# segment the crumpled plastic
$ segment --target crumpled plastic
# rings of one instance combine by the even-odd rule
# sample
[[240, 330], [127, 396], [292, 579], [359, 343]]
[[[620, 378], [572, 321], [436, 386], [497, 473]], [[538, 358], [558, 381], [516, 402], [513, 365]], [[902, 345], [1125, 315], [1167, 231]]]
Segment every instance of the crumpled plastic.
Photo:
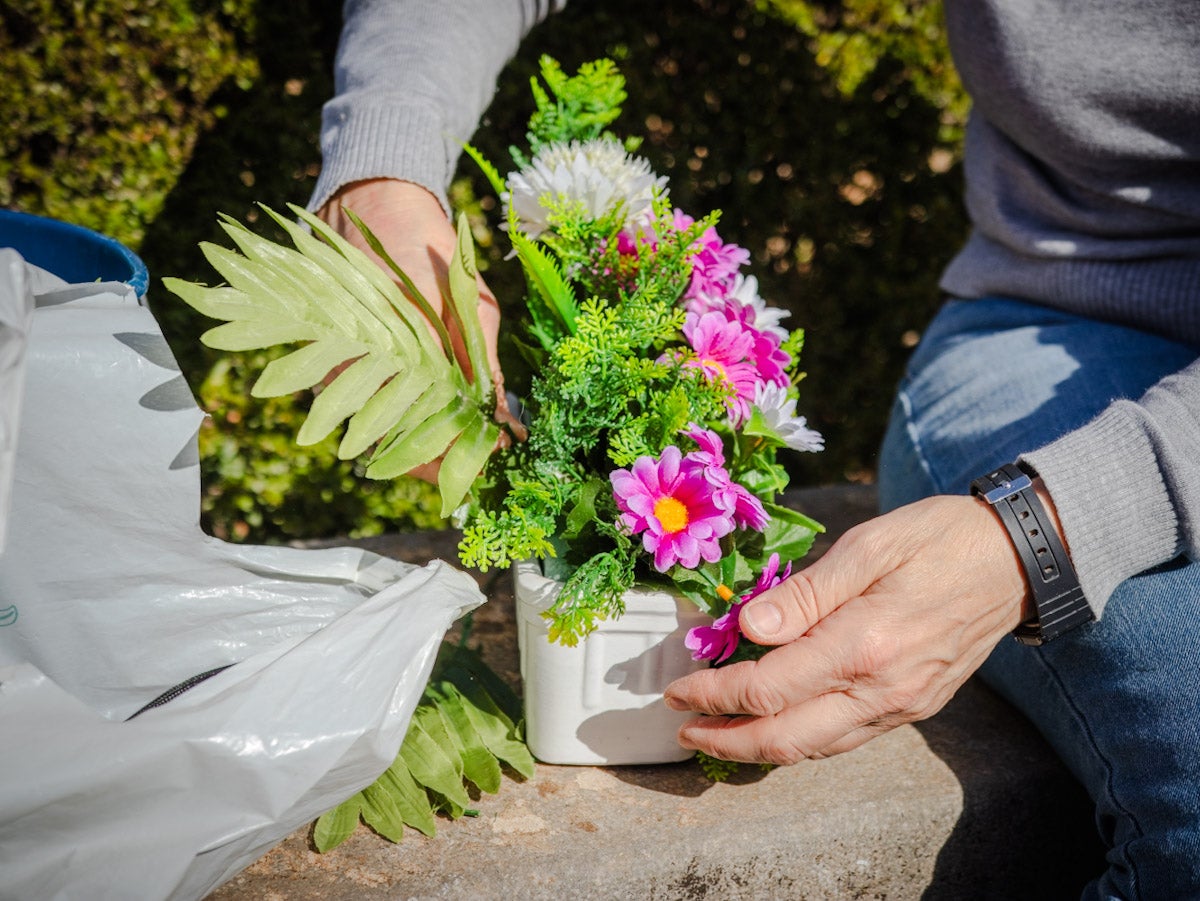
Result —
[[8, 286], [0, 292], [0, 552], [4, 547], [15, 457], [18, 426], [23, 392], [24, 362], [33, 307], [33, 292], [23, 260], [14, 251], [0, 251], [0, 282]]
[[[420, 568], [354, 548], [310, 549], [232, 545], [205, 535], [198, 526], [200, 486], [196, 435], [202, 417], [153, 317], [122, 282], [56, 286], [0, 249], [0, 309], [20, 308], [18, 294], [37, 282], [24, 364], [24, 395], [10, 390], [14, 366], [3, 369], [0, 418], [6, 428], [19, 417], [7, 538], [0, 569], [0, 899], [201, 899], [299, 827], [370, 783], [394, 760], [448, 626], [484, 600], [472, 578], [439, 560]], [[226, 666], [162, 705], [138, 712], [173, 686]]]

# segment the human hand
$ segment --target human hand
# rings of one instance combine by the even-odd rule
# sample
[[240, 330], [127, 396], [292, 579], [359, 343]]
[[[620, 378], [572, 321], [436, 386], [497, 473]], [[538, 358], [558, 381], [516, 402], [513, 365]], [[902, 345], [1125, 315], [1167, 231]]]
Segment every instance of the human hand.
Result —
[[850, 530], [817, 562], [744, 605], [739, 621], [744, 634], [758, 644], [779, 646], [759, 659], [693, 673], [669, 685], [665, 695], [670, 708], [705, 714], [680, 728], [680, 744], [726, 760], [785, 764], [845, 752], [896, 726], [934, 715], [987, 657], [999, 640], [1032, 614], [1032, 604], [1018, 556], [997, 516], [979, 499], [957, 496], [939, 496], [908, 505]]
[[[456, 248], [455, 229], [435, 196], [421, 185], [389, 178], [380, 178], [355, 182], [342, 187], [318, 212], [319, 216], [384, 269], [406, 293], [390, 268], [371, 249], [345, 211], [350, 210], [369, 227], [395, 262], [408, 276], [440, 317], [450, 337], [455, 356], [465, 371], [470, 372], [469, 358], [464, 339], [444, 301], [443, 295], [449, 291], [449, 265]], [[480, 299], [478, 311], [486, 344], [490, 374], [496, 390], [496, 419], [507, 426], [514, 435], [523, 439], [526, 430], [512, 415], [507, 402], [497, 351], [500, 314], [496, 298], [479, 277]], [[430, 481], [435, 480], [438, 465], [436, 461], [413, 470], [413, 474]], [[502, 432], [501, 444], [508, 437]]]

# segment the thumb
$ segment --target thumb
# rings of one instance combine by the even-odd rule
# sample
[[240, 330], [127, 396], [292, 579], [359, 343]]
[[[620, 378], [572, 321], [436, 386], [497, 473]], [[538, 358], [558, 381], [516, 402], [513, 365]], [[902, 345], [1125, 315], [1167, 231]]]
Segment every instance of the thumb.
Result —
[[847, 601], [867, 590], [880, 574], [877, 557], [861, 552], [862, 542], [856, 540], [855, 533], [865, 527], [861, 526], [845, 535], [817, 561], [770, 589], [744, 603], [739, 615], [739, 626], [745, 636], [759, 645], [780, 645], [790, 642], [803, 635]]

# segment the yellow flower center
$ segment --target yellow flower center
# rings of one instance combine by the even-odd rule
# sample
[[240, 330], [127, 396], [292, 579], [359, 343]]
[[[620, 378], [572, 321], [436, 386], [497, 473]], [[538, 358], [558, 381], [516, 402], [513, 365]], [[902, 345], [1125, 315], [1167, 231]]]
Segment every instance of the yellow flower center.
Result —
[[672, 533], [681, 531], [688, 526], [688, 511], [685, 505], [674, 497], [667, 496], [656, 500], [653, 513], [667, 533]]
[[720, 379], [726, 382], [730, 381], [728, 374], [723, 365], [718, 361], [710, 359], [701, 360], [701, 365], [707, 369], [712, 369], [716, 371]]

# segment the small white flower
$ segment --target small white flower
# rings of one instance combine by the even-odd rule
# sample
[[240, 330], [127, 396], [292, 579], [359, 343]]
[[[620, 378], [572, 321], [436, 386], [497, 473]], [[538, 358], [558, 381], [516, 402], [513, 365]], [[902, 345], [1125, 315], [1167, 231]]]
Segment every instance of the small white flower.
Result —
[[587, 219], [599, 219], [623, 203], [627, 229], [647, 227], [653, 218], [653, 201], [656, 195], [666, 191], [667, 178], [656, 176], [646, 159], [629, 155], [618, 141], [603, 139], [594, 139], [589, 141], [550, 145], [536, 155], [529, 166], [509, 175], [503, 199], [515, 212], [523, 231], [533, 239], [551, 228], [548, 205], [578, 205]]
[[729, 296], [745, 307], [750, 307], [753, 311], [752, 325], [760, 331], [775, 335], [782, 342], [788, 338], [790, 332], [778, 324], [785, 318], [790, 315], [789, 311], [768, 305], [764, 299], [759, 296], [757, 279], [753, 276], [745, 276], [738, 274]]
[[777, 432], [787, 446], [798, 451], [816, 452], [824, 449], [824, 439], [820, 434], [807, 426], [805, 417], [795, 415], [795, 399], [789, 397], [785, 387], [769, 382], [759, 382], [755, 390], [755, 404], [769, 426]]

